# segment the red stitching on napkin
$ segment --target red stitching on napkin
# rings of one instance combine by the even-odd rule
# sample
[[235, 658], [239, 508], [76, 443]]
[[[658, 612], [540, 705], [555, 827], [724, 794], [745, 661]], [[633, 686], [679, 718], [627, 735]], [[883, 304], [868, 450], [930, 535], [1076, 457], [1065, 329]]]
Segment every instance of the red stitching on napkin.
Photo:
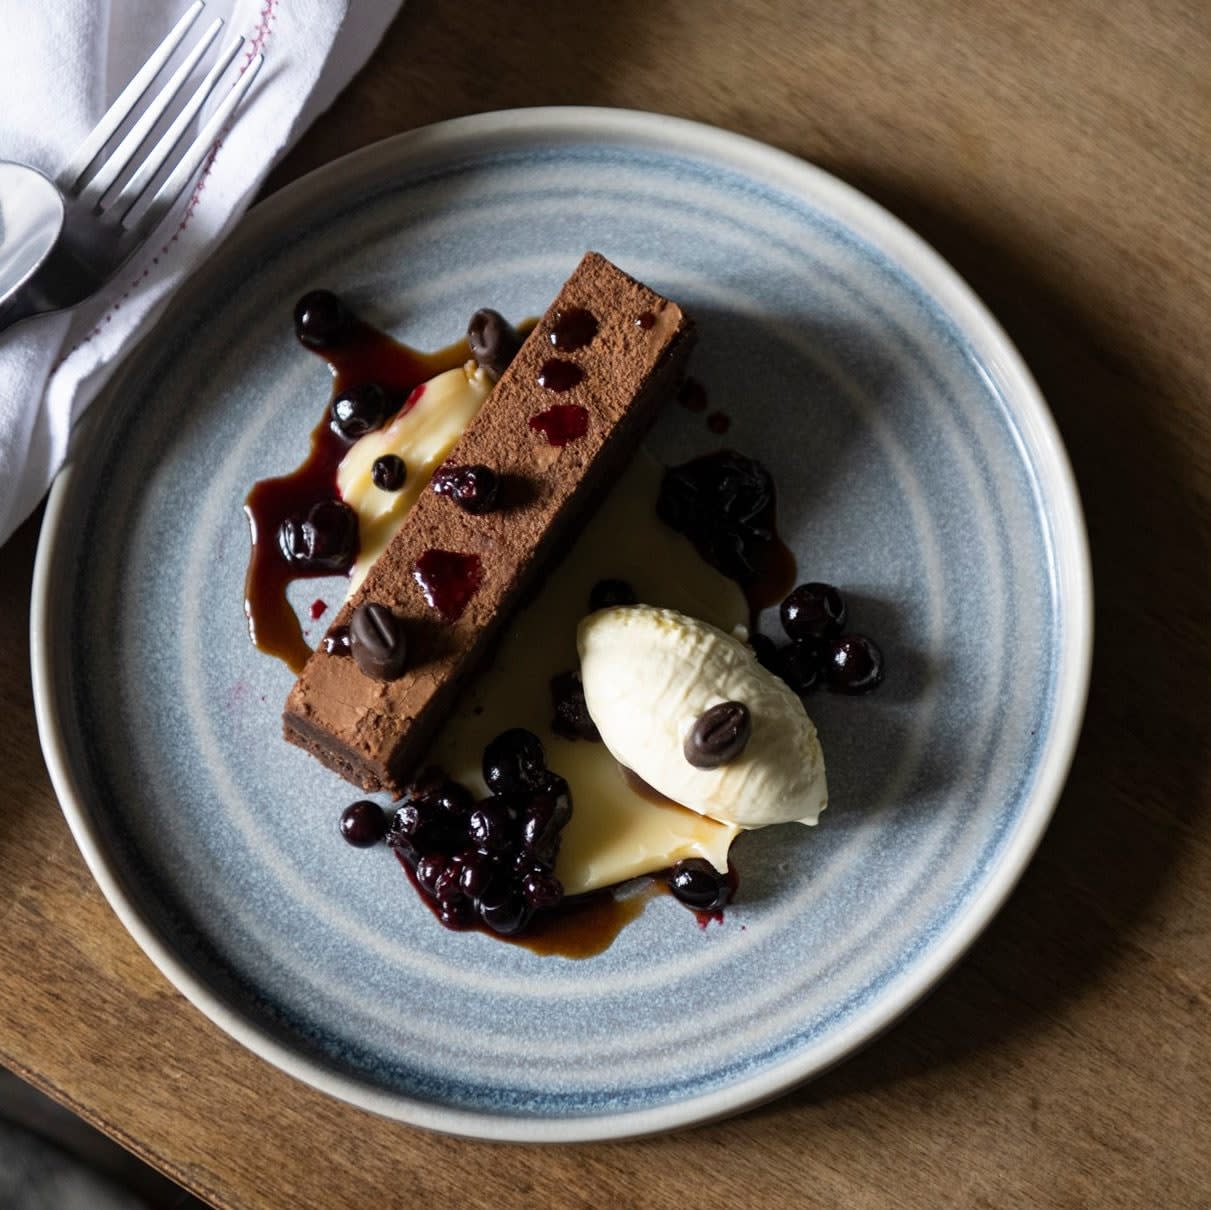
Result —
[[[125, 300], [150, 274], [151, 267], [159, 264], [160, 258], [167, 255], [187, 227], [199, 205], [216, 158], [223, 145], [223, 138], [219, 137], [207, 158], [176, 229], [138, 276], [131, 280], [124, 291], [89, 333], [84, 336], [53, 365], [52, 374], [73, 354], [99, 334], [103, 327], [110, 322]], [[250, 36], [239, 72], [241, 77], [268, 40], [280, 0], [266, 0], [259, 14], [259, 22]]]

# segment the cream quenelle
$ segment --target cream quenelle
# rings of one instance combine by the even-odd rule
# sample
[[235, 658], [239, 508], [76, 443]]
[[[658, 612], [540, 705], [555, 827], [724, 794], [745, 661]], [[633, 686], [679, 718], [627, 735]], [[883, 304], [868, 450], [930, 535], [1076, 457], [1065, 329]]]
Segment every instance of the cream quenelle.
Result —
[[[748, 645], [710, 624], [669, 609], [634, 604], [591, 613], [581, 622], [578, 633], [581, 674], [588, 710], [612, 756], [662, 794], [706, 817], [747, 829], [792, 821], [813, 825], [828, 803], [823, 755], [815, 729], [800, 700], [781, 679], [762, 667]], [[688, 756], [687, 741], [706, 712], [726, 706], [743, 720], [744, 732], [715, 768], [697, 767]]]

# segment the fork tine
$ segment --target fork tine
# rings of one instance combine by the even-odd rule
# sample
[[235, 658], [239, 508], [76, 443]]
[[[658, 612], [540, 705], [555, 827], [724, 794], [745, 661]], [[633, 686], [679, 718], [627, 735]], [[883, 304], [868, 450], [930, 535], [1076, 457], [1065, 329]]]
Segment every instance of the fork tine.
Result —
[[[252, 84], [264, 61], [264, 55], [258, 55], [235, 82], [155, 195], [147, 209], [130, 229], [137, 241], [147, 238], [172, 207], [180, 194], [198, 171], [226, 123]], [[123, 224], [130, 214], [123, 215]]]
[[194, 0], [173, 29], [122, 91], [119, 96], [94, 129], [79, 147], [67, 166], [56, 176], [56, 183], [66, 194], [73, 194], [81, 178], [106, 143], [118, 130], [183, 39], [204, 6], [203, 0]]
[[135, 154], [167, 109], [192, 73], [223, 25], [222, 18], [215, 18], [200, 40], [148, 106], [131, 129], [97, 171], [79, 195], [80, 201], [89, 206], [97, 206], [105, 194], [133, 159]]

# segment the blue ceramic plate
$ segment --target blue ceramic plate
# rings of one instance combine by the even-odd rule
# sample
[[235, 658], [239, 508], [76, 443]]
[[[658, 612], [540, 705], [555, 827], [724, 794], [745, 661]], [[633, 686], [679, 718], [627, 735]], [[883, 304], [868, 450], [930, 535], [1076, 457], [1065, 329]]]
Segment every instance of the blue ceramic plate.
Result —
[[[665, 117], [605, 110], [531, 110], [461, 119], [389, 140], [326, 167], [261, 204], [184, 291], [95, 407], [49, 505], [39, 556], [32, 628], [38, 714], [48, 766], [87, 863], [128, 929], [180, 990], [233, 1036], [294, 1075], [363, 1107], [428, 1127], [487, 1138], [586, 1140], [662, 1130], [750, 1106], [827, 1067], [873, 1036], [918, 999], [971, 943], [1018, 879], [1050, 816], [1074, 747], [1088, 679], [1091, 595], [1084, 532], [1071, 474], [1046, 408], [1014, 349], [971, 292], [930, 249], [878, 206], [817, 169], [739, 137]], [[249, 645], [241, 603], [248, 542], [241, 502], [252, 481], [295, 465], [328, 392], [327, 370], [292, 338], [291, 304], [306, 288], [329, 284], [417, 347], [446, 345], [480, 304], [517, 316], [540, 313], [589, 247], [681, 302], [700, 324], [694, 372], [733, 421], [727, 442], [767, 462], [780, 485], [780, 520], [804, 576], [843, 584], [858, 620], [886, 647], [888, 679], [873, 697], [811, 699], [828, 761], [831, 805], [817, 830], [784, 827], [742, 837], [735, 851], [744, 891], [722, 925], [703, 930], [676, 901], [661, 897], [600, 956], [571, 962], [437, 926], [385, 849], [358, 852], [339, 841], [333, 824], [350, 788], [280, 738], [279, 710], [293, 677]], [[698, 418], [673, 407], [652, 438], [658, 454], [676, 458], [719, 445]]]

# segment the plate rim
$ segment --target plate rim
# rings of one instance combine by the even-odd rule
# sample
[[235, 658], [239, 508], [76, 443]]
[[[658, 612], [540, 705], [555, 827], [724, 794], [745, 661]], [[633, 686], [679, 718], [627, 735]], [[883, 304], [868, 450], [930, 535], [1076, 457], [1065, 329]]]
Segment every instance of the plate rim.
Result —
[[[658, 113], [602, 107], [557, 106], [502, 110], [445, 120], [384, 139], [327, 162], [282, 188], [251, 209], [151, 323], [148, 331], [173, 313], [212, 269], [248, 245], [305, 197], [326, 191], [331, 180], [374, 175], [386, 169], [446, 160], [463, 148], [483, 153], [518, 142], [643, 144], [669, 153], [691, 154], [796, 196], [806, 195], [881, 251], [939, 306], [994, 373], [1008, 409], [1033, 448], [1036, 478], [1054, 558], [1059, 614], [1056, 691], [1034, 786], [996, 866], [938, 943], [869, 1008], [822, 1043], [726, 1087], [655, 1107], [613, 1113], [543, 1118], [435, 1105], [402, 1094], [378, 1090], [288, 1046], [210, 989], [139, 912], [109, 861], [70, 763], [55, 684], [54, 645], [50, 640], [54, 569], [76, 477], [74, 450], [52, 485], [39, 537], [31, 596], [30, 639], [34, 706], [42, 751], [58, 801], [90, 872], [126, 930], [170, 983], [220, 1028], [261, 1058], [316, 1089], [382, 1116], [451, 1135], [511, 1142], [582, 1142], [635, 1137], [696, 1125], [755, 1107], [824, 1072], [886, 1031], [930, 991], [969, 949], [1004, 904], [1033, 856], [1060, 799], [1082, 727], [1092, 661], [1093, 591], [1088, 541], [1075, 478], [1050, 410], [1016, 347], [977, 295], [939, 253], [880, 204], [825, 170], [760, 141], [710, 125]], [[101, 392], [114, 396], [138, 360], [129, 353]]]

